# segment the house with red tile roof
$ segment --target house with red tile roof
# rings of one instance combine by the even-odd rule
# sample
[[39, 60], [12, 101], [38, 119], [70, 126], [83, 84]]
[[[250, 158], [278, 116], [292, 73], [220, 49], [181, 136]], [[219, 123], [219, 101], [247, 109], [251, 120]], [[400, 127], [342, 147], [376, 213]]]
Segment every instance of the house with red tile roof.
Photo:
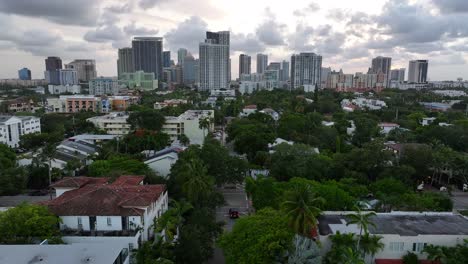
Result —
[[155, 219], [159, 218], [168, 209], [168, 195], [165, 185], [143, 185], [144, 176], [121, 176], [112, 182], [107, 178], [75, 177], [68, 177], [50, 186], [56, 189], [58, 195], [55, 199], [41, 203], [49, 208], [50, 212], [61, 218], [60, 228], [62, 232], [62, 238], [66, 243], [95, 242], [117, 241], [130, 250], [137, 248], [142, 241], [146, 241], [154, 236], [153, 225]]

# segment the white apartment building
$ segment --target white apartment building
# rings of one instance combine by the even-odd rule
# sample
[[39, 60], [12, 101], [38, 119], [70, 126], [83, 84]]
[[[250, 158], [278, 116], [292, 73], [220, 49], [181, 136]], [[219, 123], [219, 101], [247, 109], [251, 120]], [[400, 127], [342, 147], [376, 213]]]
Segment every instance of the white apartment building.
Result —
[[[189, 139], [191, 144], [196, 144], [203, 145], [205, 137], [209, 132], [214, 130], [214, 123], [212, 119], [214, 118], [214, 110], [189, 110], [177, 117], [170, 116], [166, 117], [166, 123], [163, 125], [162, 132], [167, 133], [171, 138], [171, 140], [176, 140], [180, 135], [185, 134]], [[204, 119], [209, 119], [210, 123], [208, 129], [200, 128], [200, 121]]]
[[57, 189], [69, 188], [52, 200], [41, 203], [61, 219], [60, 227], [62, 234], [62, 239], [67, 243], [106, 242], [120, 243], [130, 250], [138, 248], [140, 243], [151, 239], [154, 235], [154, 220], [160, 217], [168, 208], [168, 195], [165, 185], [142, 185], [143, 176], [122, 176], [110, 183], [108, 178], [106, 182], [86, 182], [81, 180], [77, 183], [75, 177], [66, 178], [50, 186]]
[[66, 93], [78, 94], [81, 93], [81, 86], [79, 85], [48, 85], [48, 89], [49, 93], [53, 95], [57, 95], [61, 94]]
[[171, 99], [169, 100], [165, 100], [162, 102], [155, 102], [154, 105], [154, 109], [160, 110], [166, 107], [174, 107], [178, 106], [182, 104], [187, 104], [188, 102], [188, 100], [182, 99]]
[[119, 93], [119, 89], [120, 87], [117, 80], [116, 79], [100, 77], [101, 78], [96, 78], [89, 81], [89, 94], [92, 95], [116, 95]]
[[230, 31], [221, 31], [219, 32], [206, 32], [206, 37], [205, 42], [199, 44], [199, 77], [200, 85], [199, 89], [202, 91], [206, 91], [216, 89], [228, 88], [230, 80]]
[[87, 121], [93, 123], [97, 128], [105, 130], [107, 134], [114, 135], [125, 135], [129, 133], [131, 127], [127, 120], [129, 116], [126, 112], [115, 112], [107, 115], [88, 118]]
[[[390, 213], [379, 213], [370, 219], [375, 226], [369, 225], [369, 233], [372, 235], [377, 235], [382, 237], [381, 241], [385, 247], [375, 255], [375, 262], [370, 258], [366, 258], [366, 263], [393, 263], [400, 259], [409, 252], [417, 254], [420, 259], [427, 259], [427, 255], [421, 252], [428, 244], [451, 247], [463, 243], [463, 239], [468, 239], [468, 219], [461, 215], [450, 213], [426, 212], [392, 212]], [[330, 236], [339, 233], [343, 234], [352, 233], [359, 236], [359, 227], [355, 224], [346, 225], [349, 220], [346, 215], [353, 212], [325, 212], [318, 218], [319, 240], [321, 244], [322, 255], [329, 251], [332, 245]]]
[[0, 116], [0, 143], [6, 144], [10, 147], [15, 148], [19, 147], [20, 138], [22, 135], [34, 133], [40, 133], [41, 131], [40, 118], [35, 117], [31, 116]]

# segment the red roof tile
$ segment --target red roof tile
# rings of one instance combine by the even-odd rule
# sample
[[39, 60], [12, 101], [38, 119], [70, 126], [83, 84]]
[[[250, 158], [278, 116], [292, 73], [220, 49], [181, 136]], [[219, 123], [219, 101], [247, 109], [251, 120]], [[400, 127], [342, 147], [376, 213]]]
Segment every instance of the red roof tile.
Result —
[[114, 185], [87, 185], [79, 189], [69, 191], [50, 201], [42, 202], [42, 204], [47, 206], [51, 212], [59, 216], [128, 216], [141, 215], [145, 212], [140, 207], [146, 207], [157, 201], [160, 196], [166, 189], [166, 185], [144, 185], [130, 186]]
[[115, 180], [115, 181], [111, 184], [115, 186], [134, 185], [140, 185], [140, 184], [144, 179], [146, 177], [142, 176], [130, 176], [124, 175], [126, 176], [121, 176]]
[[109, 180], [109, 178], [105, 178], [85, 177], [64, 177], [63, 179], [51, 185], [52, 188], [79, 188], [89, 184], [106, 184]]

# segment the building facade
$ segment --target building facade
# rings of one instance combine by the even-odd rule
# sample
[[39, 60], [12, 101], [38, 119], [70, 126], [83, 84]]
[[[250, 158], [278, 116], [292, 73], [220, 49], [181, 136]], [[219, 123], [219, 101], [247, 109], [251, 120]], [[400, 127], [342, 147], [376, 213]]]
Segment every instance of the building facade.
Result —
[[163, 51], [163, 68], [170, 67], [171, 65], [171, 52], [169, 51]]
[[131, 89], [144, 90], [153, 90], [158, 88], [158, 82], [155, 78], [155, 76], [153, 72], [149, 72], [149, 73], [141, 71], [137, 71], [133, 73], [123, 73], [121, 77], [121, 79], [119, 79], [119, 84], [121, 84]]
[[401, 68], [399, 69], [392, 69], [390, 73], [390, 81], [404, 82], [405, 78], [405, 73], [406, 69], [405, 68]]
[[91, 80], [89, 83], [89, 94], [92, 95], [117, 95], [119, 92], [119, 87], [118, 80], [112, 78], [108, 78], [100, 77], [101, 78], [96, 78]]
[[250, 74], [251, 72], [251, 57], [245, 54], [240, 54], [239, 59], [239, 79], [242, 74]]
[[40, 133], [41, 131], [40, 118], [32, 116], [0, 116], [0, 143], [6, 144], [10, 147], [15, 148], [19, 147], [20, 137], [23, 135], [34, 133]]
[[[180, 135], [185, 134], [189, 139], [191, 144], [196, 144], [203, 145], [205, 137], [208, 133], [214, 129], [214, 123], [212, 119], [214, 118], [214, 110], [189, 110], [177, 117], [173, 116], [167, 116], [165, 124], [163, 126], [162, 131], [170, 136], [172, 140], [176, 140]], [[209, 120], [209, 128], [200, 128], [200, 120], [207, 119]]]
[[147, 73], [154, 73], [154, 79], [158, 80], [162, 77], [163, 65], [163, 60], [162, 56], [163, 52], [162, 48], [163, 46], [163, 39], [159, 37], [135, 37], [132, 42], [134, 69], [136, 71], [143, 71]]
[[27, 68], [23, 68], [18, 71], [18, 76], [20, 80], [31, 80], [31, 71]]
[[56, 71], [58, 72], [59, 82], [60, 85], [75, 85], [79, 84], [79, 80], [78, 73], [76, 70], [68, 68], [69, 69], [63, 69]]
[[280, 81], [285, 82], [289, 81], [290, 63], [287, 61], [283, 60], [281, 63]]
[[136, 70], [134, 70], [133, 57], [133, 52], [132, 48], [122, 48], [118, 50], [118, 58], [117, 62], [118, 78], [121, 78], [122, 74], [125, 73], [132, 73]]
[[386, 81], [386, 85], [388, 85], [390, 76], [391, 64], [392, 59], [389, 57], [385, 57], [379, 56], [377, 57], [372, 59], [372, 65], [369, 73], [373, 73], [376, 74], [381, 73], [385, 74], [387, 78]]
[[428, 64], [428, 60], [414, 60], [409, 62], [408, 82], [411, 83], [426, 83], [427, 81]]
[[320, 88], [321, 82], [322, 56], [318, 55], [314, 53], [302, 53], [298, 54], [294, 54], [291, 58], [291, 87], [296, 89], [304, 85], [318, 85]]
[[230, 31], [221, 31], [219, 32], [207, 32], [205, 42], [199, 44], [199, 79], [200, 83], [199, 87], [201, 91], [206, 91], [214, 89], [221, 89], [229, 88], [230, 68]]
[[59, 76], [58, 71], [62, 69], [62, 60], [58, 57], [49, 57], [45, 59], [46, 72], [45, 70], [45, 79], [49, 84], [53, 84], [57, 85], [60, 84]]
[[256, 69], [256, 73], [264, 73], [265, 69], [266, 70], [268, 63], [268, 55], [264, 54], [257, 54]]
[[178, 48], [177, 55], [177, 64], [179, 65], [183, 65], [184, 63], [185, 58], [189, 55], [189, 52], [184, 48], [180, 48], [179, 50]]
[[65, 65], [66, 70], [67, 69], [71, 69], [76, 71], [78, 75], [78, 78], [79, 82], [88, 82], [93, 79], [97, 77], [96, 64], [95, 60], [87, 59], [77, 59]]
[[87, 121], [92, 123], [98, 128], [106, 131], [107, 134], [114, 135], [125, 135], [130, 132], [131, 126], [127, 121], [129, 115], [123, 112], [114, 112], [116, 113], [111, 113], [107, 115], [88, 118]]
[[182, 66], [183, 78], [183, 83], [186, 85], [195, 85], [198, 83], [199, 77], [199, 60], [195, 58], [191, 55], [185, 57], [184, 62]]

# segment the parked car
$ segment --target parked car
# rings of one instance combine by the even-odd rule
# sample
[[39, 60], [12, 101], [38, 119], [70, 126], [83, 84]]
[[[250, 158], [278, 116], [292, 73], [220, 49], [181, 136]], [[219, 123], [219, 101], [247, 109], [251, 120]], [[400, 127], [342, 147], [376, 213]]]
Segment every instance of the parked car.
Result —
[[233, 219], [239, 218], [239, 211], [237, 209], [231, 208], [229, 210], [229, 216], [232, 220]]

